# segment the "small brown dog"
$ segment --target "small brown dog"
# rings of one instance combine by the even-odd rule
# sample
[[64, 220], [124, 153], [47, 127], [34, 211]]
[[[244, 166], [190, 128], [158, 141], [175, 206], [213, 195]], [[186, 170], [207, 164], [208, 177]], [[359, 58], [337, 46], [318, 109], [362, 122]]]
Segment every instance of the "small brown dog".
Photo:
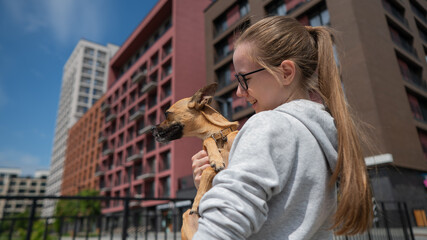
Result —
[[[209, 158], [211, 167], [206, 168], [202, 173], [199, 187], [191, 209], [184, 213], [183, 218], [187, 214], [198, 213], [198, 209], [199, 203], [202, 197], [212, 186], [212, 181], [217, 173], [228, 165], [228, 155], [237, 132], [238, 122], [230, 122], [213, 108], [209, 105], [217, 87], [217, 83], [206, 86], [199, 90], [191, 97], [180, 100], [174, 104], [165, 112], [166, 118], [163, 122], [156, 126], [153, 131], [156, 141], [163, 142], [167, 142], [185, 137], [193, 136], [203, 139], [203, 148], [207, 151]], [[182, 239], [190, 239], [195, 231], [195, 226], [183, 226], [182, 231]]]

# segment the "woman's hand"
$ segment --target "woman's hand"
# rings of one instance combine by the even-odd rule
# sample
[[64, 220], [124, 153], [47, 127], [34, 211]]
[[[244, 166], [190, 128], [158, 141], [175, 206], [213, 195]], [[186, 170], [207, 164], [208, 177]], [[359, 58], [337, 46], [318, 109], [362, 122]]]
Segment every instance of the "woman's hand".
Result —
[[197, 153], [191, 158], [192, 162], [193, 177], [195, 186], [198, 189], [200, 183], [202, 172], [205, 169], [210, 166], [209, 162], [209, 158], [207, 152], [204, 150], [202, 150]]

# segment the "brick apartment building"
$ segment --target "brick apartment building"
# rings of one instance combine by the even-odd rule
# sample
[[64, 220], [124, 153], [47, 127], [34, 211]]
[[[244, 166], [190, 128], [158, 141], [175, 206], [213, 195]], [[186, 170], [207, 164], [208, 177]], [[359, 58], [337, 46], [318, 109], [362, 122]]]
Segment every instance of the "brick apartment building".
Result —
[[100, 132], [102, 124], [101, 119], [101, 104], [104, 99], [105, 94], [96, 102], [92, 106], [70, 129], [68, 133], [67, 147], [64, 165], [61, 193], [62, 196], [70, 196], [78, 194], [82, 190], [92, 189], [99, 190], [98, 178], [96, 176], [96, 166], [98, 162], [100, 147], [99, 141], [100, 137]]
[[[205, 48], [203, 11], [211, 2], [207, 0], [192, 1], [188, 0], [160, 0], [124, 43], [110, 63], [108, 89], [102, 105], [103, 117], [103, 126], [99, 140], [102, 146], [97, 173], [99, 180], [101, 195], [106, 196], [131, 196], [153, 198], [176, 198], [190, 189], [189, 197], [193, 197], [194, 190], [191, 172], [191, 156], [202, 148], [201, 141], [196, 139], [184, 139], [161, 145], [155, 141], [151, 133], [151, 127], [164, 119], [164, 111], [173, 103], [182, 98], [190, 96], [205, 83]], [[166, 202], [154, 201], [146, 202], [131, 202], [132, 211], [140, 211], [144, 206], [144, 211], [154, 211], [156, 206]], [[111, 214], [123, 210], [123, 202], [112, 202], [103, 205], [103, 214]]]
[[[262, 1], [254, 0], [219, 0], [213, 2], [205, 11], [207, 83], [218, 82], [220, 87], [215, 98], [221, 111], [230, 119], [244, 123], [253, 112], [246, 102], [237, 98], [235, 94], [237, 83], [234, 79], [234, 71], [232, 63], [233, 43], [235, 33], [261, 18], [268, 15], [287, 15], [295, 18], [306, 25], [326, 25], [338, 30], [338, 47], [343, 54], [338, 54], [345, 94], [357, 117], [373, 127], [368, 133], [373, 140], [375, 146], [373, 150], [365, 146], [366, 161], [370, 168], [371, 179], [375, 198], [381, 201], [406, 201], [410, 211], [427, 208], [427, 195], [424, 180], [427, 169], [427, 22], [426, 14], [427, 2], [423, 0], [269, 0]], [[411, 220], [416, 224], [412, 215]]]

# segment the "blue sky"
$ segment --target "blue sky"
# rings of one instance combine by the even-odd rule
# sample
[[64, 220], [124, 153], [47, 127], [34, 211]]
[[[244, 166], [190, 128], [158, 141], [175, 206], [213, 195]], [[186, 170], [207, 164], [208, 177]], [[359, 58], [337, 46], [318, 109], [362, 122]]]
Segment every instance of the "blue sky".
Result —
[[24, 175], [32, 175], [35, 170], [49, 168], [53, 142], [53, 137], [61, 84], [63, 67], [78, 41], [82, 38], [105, 45], [111, 43], [121, 46], [158, 0], [128, 0], [124, 1], [114, 0], [0, 0], [0, 167], [12, 167], [21, 168]]

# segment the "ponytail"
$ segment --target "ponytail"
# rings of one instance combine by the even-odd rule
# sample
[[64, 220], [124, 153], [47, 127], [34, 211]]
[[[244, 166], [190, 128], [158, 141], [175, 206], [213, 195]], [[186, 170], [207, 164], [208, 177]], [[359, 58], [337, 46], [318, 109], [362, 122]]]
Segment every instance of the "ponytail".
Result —
[[332, 228], [336, 229], [336, 235], [342, 235], [344, 234], [351, 235], [364, 232], [371, 226], [373, 214], [372, 195], [360, 142], [355, 124], [350, 114], [344, 94], [342, 89], [340, 76], [334, 59], [332, 33], [327, 27], [311, 27], [307, 26], [306, 28], [312, 37], [317, 48], [318, 63], [317, 67], [318, 75], [318, 90], [326, 106], [335, 120], [338, 136], [338, 155], [337, 164], [330, 181], [331, 185], [339, 181], [338, 198], [338, 205], [337, 210], [334, 216], [334, 224]]

